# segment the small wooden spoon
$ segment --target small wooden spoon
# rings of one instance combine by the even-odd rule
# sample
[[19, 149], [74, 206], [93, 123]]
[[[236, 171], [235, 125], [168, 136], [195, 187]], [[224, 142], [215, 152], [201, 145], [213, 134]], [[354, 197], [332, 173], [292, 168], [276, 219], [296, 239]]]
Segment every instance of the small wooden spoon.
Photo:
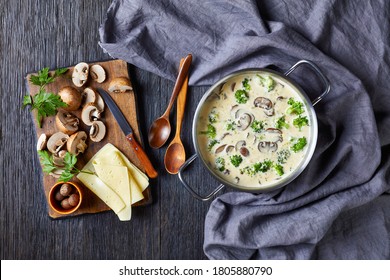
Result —
[[168, 139], [171, 131], [171, 126], [169, 121], [169, 117], [170, 111], [175, 100], [179, 92], [182, 87], [184, 81], [188, 74], [189, 68], [192, 61], [192, 56], [190, 53], [184, 60], [180, 68], [178, 76], [167, 108], [163, 115], [159, 118], [154, 121], [151, 126], [149, 130], [148, 140], [151, 147], [157, 149], [164, 145]]
[[[171, 174], [177, 174], [180, 168], [186, 159], [186, 155], [185, 150], [180, 137], [181, 130], [186, 101], [187, 92], [188, 84], [188, 74], [184, 81], [181, 89], [178, 96], [177, 103], [177, 123], [175, 136], [169, 145], [166, 151], [164, 159], [164, 164], [167, 171]], [[184, 59], [182, 59], [181, 64], [183, 63]]]

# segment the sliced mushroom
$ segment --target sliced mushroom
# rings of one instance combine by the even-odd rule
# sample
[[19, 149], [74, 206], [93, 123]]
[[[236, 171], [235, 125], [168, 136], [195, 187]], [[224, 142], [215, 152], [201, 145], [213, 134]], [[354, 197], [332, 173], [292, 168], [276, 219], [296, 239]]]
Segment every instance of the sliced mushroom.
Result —
[[225, 137], [233, 135], [230, 133], [225, 133], [220, 137], [219, 141], [222, 141]]
[[278, 144], [276, 142], [264, 141], [260, 141], [258, 147], [259, 151], [263, 153], [271, 152], [275, 152], [278, 148]]
[[72, 75], [72, 81], [76, 87], [81, 87], [87, 82], [88, 78], [89, 70], [89, 66], [87, 63], [83, 62], [79, 63], [74, 67], [74, 69]]
[[234, 91], [236, 84], [234, 81], [231, 85], [231, 90]]
[[239, 105], [233, 105], [230, 110], [230, 113], [233, 119], [236, 119], [236, 115], [237, 111], [241, 108], [240, 107]]
[[55, 169], [53, 171], [48, 174], [52, 176], [52, 177], [59, 178], [61, 175], [65, 170], [66, 169], [61, 168]]
[[95, 105], [98, 109], [99, 113], [102, 113], [103, 112], [105, 108], [105, 104], [103, 99], [97, 92], [96, 94], [96, 98]]
[[246, 141], [242, 140], [241, 140], [237, 142], [235, 146], [236, 151], [239, 151], [240, 148], [244, 146], [246, 146]]
[[67, 104], [67, 106], [62, 108], [64, 109], [63, 110], [69, 111], [73, 111], [77, 110], [80, 106], [81, 105], [82, 97], [81, 95], [76, 88], [70, 86], [66, 86], [66, 87], [61, 88], [58, 93], [58, 94], [61, 98], [63, 102]]
[[66, 154], [66, 152], [65, 150], [61, 150], [57, 153], [52, 155], [53, 163], [58, 167], [63, 167], [65, 166], [64, 162], [64, 158]]
[[248, 149], [244, 146], [240, 148], [239, 151], [242, 156], [246, 157], [250, 156], [248, 155], [250, 154]]
[[253, 119], [251, 115], [247, 113], [244, 113], [240, 115], [237, 121], [237, 130], [242, 131], [248, 128], [251, 123]]
[[225, 149], [226, 145], [226, 144], [219, 146], [215, 151], [216, 154], [220, 153]]
[[87, 146], [86, 142], [87, 138], [87, 134], [83, 131], [80, 131], [70, 136], [68, 141], [67, 142], [67, 150], [72, 154], [77, 155], [84, 152], [86, 150]]
[[89, 103], [85, 105], [81, 113], [81, 119], [86, 125], [91, 126], [93, 122], [93, 121], [97, 120], [100, 116], [100, 113], [98, 109], [95, 104], [96, 103]]
[[84, 89], [82, 93], [82, 107], [89, 103], [95, 103], [97, 99], [97, 94], [92, 88], [88, 87]]
[[235, 183], [238, 184], [240, 180], [240, 178], [238, 177], [233, 178], [235, 179]]
[[254, 101], [254, 105], [255, 107], [259, 107], [267, 110], [271, 109], [273, 106], [272, 101], [270, 99], [263, 97], [257, 97]]
[[56, 133], [55, 133], [48, 139], [47, 144], [47, 148], [50, 152], [54, 154], [58, 152], [65, 144], [68, 141], [69, 137], [68, 135], [62, 132], [58, 132]]
[[273, 116], [274, 114], [274, 110], [272, 101], [270, 99], [263, 97], [257, 97], [254, 101], [254, 106], [257, 107], [264, 109], [264, 113], [268, 116]]
[[93, 142], [100, 142], [105, 136], [106, 132], [106, 128], [103, 122], [101, 121], [93, 121], [91, 127], [89, 134], [90, 138]]
[[56, 124], [59, 130], [64, 133], [70, 135], [77, 131], [78, 129], [79, 123], [79, 119], [73, 114], [69, 112], [59, 109], [56, 116]]
[[124, 77], [117, 77], [119, 78], [115, 78], [110, 82], [108, 90], [113, 93], [123, 93], [132, 91], [133, 89], [131, 86], [130, 81], [128, 78]]
[[280, 129], [272, 128], [267, 128], [266, 131], [268, 137], [266, 138], [271, 142], [283, 142], [283, 133]]
[[101, 65], [97, 64], [93, 65], [92, 65], [89, 71], [91, 76], [93, 80], [99, 83], [103, 83], [106, 78], [106, 73], [104, 69]]
[[234, 150], [234, 146], [232, 145], [228, 145], [226, 148], [226, 153], [228, 154]]
[[47, 135], [43, 133], [39, 136], [39, 137], [37, 141], [37, 151], [40, 151], [45, 149], [47, 140]]
[[225, 169], [223, 172], [223, 174], [228, 175], [230, 174], [230, 170], [229, 169]]

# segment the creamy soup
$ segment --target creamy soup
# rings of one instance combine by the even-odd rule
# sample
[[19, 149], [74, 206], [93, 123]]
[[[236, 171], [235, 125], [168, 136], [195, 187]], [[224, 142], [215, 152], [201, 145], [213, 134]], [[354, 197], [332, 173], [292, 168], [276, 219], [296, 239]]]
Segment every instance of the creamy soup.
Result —
[[310, 129], [311, 121], [304, 101], [295, 89], [281, 79], [267, 72], [259, 72], [235, 76], [228, 80], [216, 91], [211, 94], [205, 101], [199, 114], [197, 133], [199, 149], [202, 156], [211, 169], [222, 178], [231, 184], [246, 187], [264, 188], [278, 180], [285, 178], [295, 170], [303, 161], [310, 139]]

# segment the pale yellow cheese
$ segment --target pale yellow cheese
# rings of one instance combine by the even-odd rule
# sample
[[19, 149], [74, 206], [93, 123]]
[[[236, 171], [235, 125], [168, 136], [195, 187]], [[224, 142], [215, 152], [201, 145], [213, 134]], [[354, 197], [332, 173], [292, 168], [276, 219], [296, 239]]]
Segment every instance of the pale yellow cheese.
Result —
[[115, 149], [108, 149], [103, 153], [94, 159], [93, 163], [94, 169], [96, 165], [115, 166], [119, 166], [124, 168], [128, 171], [128, 175], [125, 176], [127, 176], [129, 181], [130, 181], [131, 195], [131, 203], [133, 204], [143, 199], [144, 197], [142, 193], [143, 189], [142, 189], [134, 176], [132, 176], [132, 173], [130, 169], [127, 164], [126, 165], [120, 152], [114, 148]]
[[91, 175], [80, 173], [77, 177], [110, 207], [114, 210], [120, 220], [125, 221], [130, 220], [131, 216], [131, 205], [145, 198], [142, 193], [149, 186], [149, 180], [147, 176], [128, 160], [129, 159], [113, 145], [108, 143], [95, 154], [88, 163], [84, 166], [83, 170], [90, 170], [98, 175]]
[[108, 186], [100, 179], [96, 175], [83, 173], [78, 173], [77, 177], [81, 182], [93, 192], [105, 203], [116, 213], [119, 213], [126, 206], [124, 202], [119, 195]]

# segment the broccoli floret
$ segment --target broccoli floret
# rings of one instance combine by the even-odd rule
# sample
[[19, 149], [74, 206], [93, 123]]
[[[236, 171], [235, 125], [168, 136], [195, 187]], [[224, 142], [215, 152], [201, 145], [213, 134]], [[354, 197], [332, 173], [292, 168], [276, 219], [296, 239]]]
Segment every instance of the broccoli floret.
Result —
[[209, 124], [207, 126], [207, 130], [205, 131], [201, 131], [200, 134], [203, 134], [212, 139], [214, 139], [216, 136], [216, 129], [213, 125]]
[[247, 92], [244, 90], [237, 90], [235, 93], [236, 102], [240, 104], [244, 104], [248, 101], [249, 97]]
[[299, 128], [300, 132], [303, 126], [308, 126], [309, 123], [307, 117], [305, 116], [303, 117], [299, 116], [299, 117], [293, 120], [293, 125], [298, 128]]
[[222, 172], [223, 171], [225, 170], [225, 159], [221, 157], [218, 157], [215, 161], [216, 166], [218, 170]]
[[232, 155], [231, 157], [230, 155], [230, 160], [233, 166], [238, 167], [241, 163], [243, 160], [241, 155]]
[[275, 88], [276, 84], [276, 83], [272, 77], [268, 76], [262, 77], [264, 76], [256, 75], [259, 77], [261, 85], [265, 87], [268, 91], [269, 92], [273, 90]]
[[289, 150], [284, 149], [278, 152], [277, 153], [277, 159], [279, 164], [283, 164], [286, 163], [288, 158], [289, 158], [291, 154]]
[[264, 128], [264, 123], [262, 121], [254, 120], [250, 126], [253, 130], [253, 131], [257, 133], [261, 132]]
[[212, 124], [217, 122], [219, 116], [218, 113], [216, 113], [214, 109], [210, 112], [210, 113], [208, 117], [210, 123]]
[[291, 147], [291, 149], [293, 152], [297, 152], [300, 151], [305, 147], [307, 143], [307, 139], [305, 137], [301, 137], [303, 138], [299, 138]]
[[295, 114], [299, 115], [303, 113], [304, 113], [304, 106], [302, 102], [296, 101], [293, 98], [289, 98], [288, 102], [287, 103], [291, 106], [287, 109], [287, 113], [290, 114]]
[[283, 166], [279, 164], [277, 164], [273, 166], [274, 169], [279, 176], [282, 176], [284, 173]]
[[251, 90], [251, 86], [249, 85], [249, 81], [246, 77], [242, 82], [242, 84], [244, 88], [246, 91], [250, 91]]
[[289, 128], [289, 124], [287, 122], [286, 124], [285, 117], [286, 116], [283, 116], [277, 120], [276, 127], [278, 129], [282, 129], [283, 127], [287, 129]]
[[214, 139], [208, 142], [208, 151], [211, 151], [214, 145], [215, 146], [218, 142], [218, 141]]
[[253, 176], [259, 172], [266, 173], [273, 165], [272, 161], [268, 160], [264, 160], [263, 162], [259, 162], [254, 164], [250, 166], [247, 166], [241, 169], [240, 168], [240, 173], [243, 174], [245, 173], [249, 175]]

